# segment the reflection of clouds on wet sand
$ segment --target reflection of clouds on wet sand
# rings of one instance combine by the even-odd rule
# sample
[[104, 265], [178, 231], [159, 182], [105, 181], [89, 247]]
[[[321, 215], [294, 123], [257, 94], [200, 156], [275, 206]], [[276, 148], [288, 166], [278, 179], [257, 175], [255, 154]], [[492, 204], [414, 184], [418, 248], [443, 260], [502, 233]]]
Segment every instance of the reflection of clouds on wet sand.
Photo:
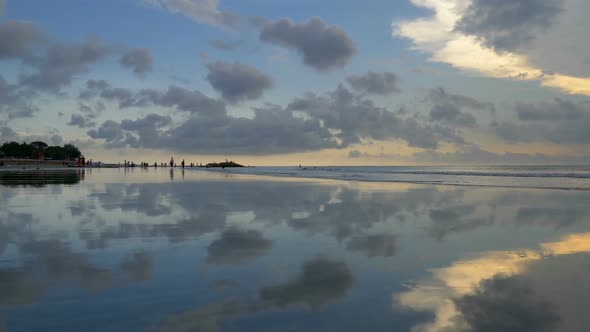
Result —
[[344, 298], [350, 289], [354, 288], [355, 282], [352, 273], [345, 263], [319, 258], [304, 264], [302, 271], [294, 280], [281, 285], [265, 287], [260, 290], [260, 296], [263, 302], [286, 308], [292, 305], [304, 304], [313, 309], [318, 309], [324, 304]]
[[121, 270], [125, 272], [130, 276], [133, 281], [140, 282], [146, 281], [150, 279], [152, 273], [153, 267], [153, 261], [152, 256], [147, 253], [143, 252], [136, 252], [130, 256], [125, 258], [121, 265]]
[[63, 243], [52, 240], [25, 243], [19, 248], [20, 254], [24, 257], [22, 266], [15, 268], [0, 268], [0, 303], [9, 304], [28, 304], [37, 302], [44, 293], [49, 289], [64, 281], [76, 284], [89, 291], [97, 291], [107, 286], [110, 281], [110, 272], [91, 264], [86, 255], [73, 252]]
[[[563, 308], [579, 305], [578, 297], [569, 297], [558, 294], [583, 294], [582, 298], [590, 298], [590, 289], [581, 283], [573, 287], [571, 281], [585, 279], [590, 269], [588, 265], [590, 261], [590, 233], [568, 235], [560, 241], [543, 243], [538, 250], [529, 249], [518, 251], [501, 251], [486, 253], [474, 258], [457, 261], [445, 268], [433, 269], [431, 278], [419, 282], [415, 287], [394, 296], [394, 302], [398, 305], [420, 311], [426, 311], [434, 313], [434, 321], [415, 326], [415, 331], [546, 331], [570, 327], [567, 331], [584, 331], [572, 327], [581, 326], [580, 319], [590, 324], [586, 317], [578, 317], [570, 311]], [[562, 267], [559, 272], [545, 273], [554, 270], [547, 267]], [[567, 264], [574, 256], [577, 264]]]
[[287, 310], [293, 306], [305, 306], [312, 310], [320, 310], [323, 306], [343, 300], [356, 284], [351, 271], [345, 263], [324, 258], [315, 258], [303, 264], [301, 272], [292, 280], [278, 285], [262, 287], [259, 292], [259, 300], [246, 302], [235, 300], [212, 304], [188, 311], [169, 318], [160, 326], [149, 330], [158, 331], [171, 331], [180, 332], [197, 331], [212, 332], [219, 331], [219, 323], [224, 321], [258, 313], [275, 308]]
[[[75, 186], [64, 186], [62, 193], [46, 203], [51, 188], [6, 188], [0, 191], [0, 252], [8, 256], [10, 263], [0, 267], [0, 305], [14, 307], [21, 304], [48, 303], [67, 286], [76, 289], [84, 301], [97, 299], [115, 287], [124, 290], [120, 296], [133, 296], [136, 288], [151, 294], [158, 294], [160, 282], [167, 284], [171, 304], [151, 318], [166, 330], [189, 331], [198, 330], [213, 331], [236, 321], [257, 324], [271, 316], [292, 319], [291, 314], [313, 319], [313, 315], [338, 313], [344, 315], [359, 304], [344, 302], [353, 288], [359, 287], [359, 294], [370, 294], [372, 289], [397, 285], [365, 284], [368, 274], [378, 284], [390, 279], [391, 266], [403, 273], [414, 273], [424, 266], [443, 266], [476, 250], [498, 250], [462, 260], [432, 271], [431, 278], [419, 282], [418, 286], [397, 296], [400, 305], [435, 315], [432, 322], [417, 326], [416, 330], [508, 330], [513, 326], [542, 330], [541, 326], [566, 328], [575, 331], [590, 324], [570, 317], [573, 312], [585, 317], [580, 308], [560, 294], [579, 294], [590, 299], [590, 295], [562, 280], [582, 277], [590, 246], [587, 235], [573, 235], [561, 241], [546, 242], [537, 249], [510, 251], [505, 248], [525, 248], [557, 234], [586, 230], [590, 223], [589, 192], [559, 192], [544, 190], [494, 189], [380, 185], [376, 188], [340, 182], [237, 180], [227, 181], [216, 178], [196, 182], [94, 183], [87, 181]], [[383, 301], [389, 301], [389, 295], [384, 293], [366, 307], [385, 321]], [[506, 306], [521, 312], [520, 316], [504, 318], [505, 325], [496, 325]], [[264, 271], [286, 257], [289, 261], [277, 265], [297, 264], [294, 269]], [[215, 266], [208, 275], [198, 275], [199, 265], [204, 268]], [[291, 323], [296, 327], [310, 327], [309, 319]], [[203, 292], [203, 297], [191, 297], [191, 290]], [[94, 298], [87, 293], [110, 289]], [[317, 258], [318, 251], [336, 259]], [[55, 217], [58, 212], [64, 215], [63, 221]], [[412, 311], [411, 317], [425, 317]], [[133, 304], [130, 309], [149, 304]], [[140, 287], [126, 287], [137, 282]], [[167, 321], [162, 317], [175, 314]]]
[[272, 241], [263, 237], [262, 233], [256, 230], [247, 230], [231, 228], [221, 233], [220, 237], [212, 242], [208, 247], [207, 263], [219, 265], [224, 264], [238, 264], [251, 261], [265, 254], [271, 249]]
[[396, 240], [397, 236], [392, 234], [376, 234], [372, 235], [353, 236], [347, 244], [347, 249], [351, 251], [364, 253], [368, 257], [390, 257], [395, 254], [396, 246]]

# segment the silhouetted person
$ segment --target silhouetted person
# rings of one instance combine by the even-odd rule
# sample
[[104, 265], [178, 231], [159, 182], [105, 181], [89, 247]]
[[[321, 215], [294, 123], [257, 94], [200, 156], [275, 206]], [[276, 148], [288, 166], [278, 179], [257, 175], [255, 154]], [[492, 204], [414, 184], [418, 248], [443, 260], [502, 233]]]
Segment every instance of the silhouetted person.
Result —
[[185, 163], [184, 158], [181, 162], [181, 167], [184, 168], [185, 167]]
[[175, 158], [171, 157], [170, 162], [170, 167], [174, 167], [174, 159]]

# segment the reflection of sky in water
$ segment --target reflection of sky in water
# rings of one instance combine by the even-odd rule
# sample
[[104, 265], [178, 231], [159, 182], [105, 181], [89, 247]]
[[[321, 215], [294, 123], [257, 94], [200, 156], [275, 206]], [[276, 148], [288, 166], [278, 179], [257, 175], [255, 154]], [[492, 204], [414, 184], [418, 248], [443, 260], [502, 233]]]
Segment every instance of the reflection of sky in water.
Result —
[[274, 179], [176, 171], [171, 179], [169, 170], [149, 171], [95, 170], [91, 172], [45, 175], [51, 182], [25, 174], [0, 176], [0, 316], [8, 331], [52, 330], [118, 331], [127, 330], [205, 331], [358, 330], [382, 331], [419, 329], [428, 331], [561, 330], [583, 331], [589, 324], [581, 311], [590, 298], [583, 287], [589, 264], [590, 193], [582, 191], [535, 190], [488, 188], [455, 188], [394, 184]]

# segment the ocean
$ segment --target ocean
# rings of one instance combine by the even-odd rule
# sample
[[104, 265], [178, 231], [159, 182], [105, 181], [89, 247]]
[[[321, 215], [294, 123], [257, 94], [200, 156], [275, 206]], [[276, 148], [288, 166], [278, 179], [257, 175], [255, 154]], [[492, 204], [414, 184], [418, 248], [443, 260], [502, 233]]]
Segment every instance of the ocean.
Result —
[[590, 211], [589, 168], [580, 166], [481, 166], [475, 167], [264, 167], [233, 169], [93, 169], [0, 171], [0, 330], [14, 332], [37, 331], [245, 331], [465, 331], [467, 326], [476, 331], [587, 331], [590, 319], [584, 312], [590, 303]]
[[[524, 165], [496, 165], [494, 166], [422, 166], [354, 167], [331, 166], [323, 167], [262, 167], [228, 168], [222, 170], [228, 173], [275, 176], [299, 178], [314, 178], [353, 181], [388, 182], [413, 183], [465, 186], [511, 187], [530, 188], [576, 189], [585, 190], [590, 189], [590, 166], [574, 165], [565, 166], [553, 165], [538, 166]], [[216, 172], [220, 169], [211, 169]]]

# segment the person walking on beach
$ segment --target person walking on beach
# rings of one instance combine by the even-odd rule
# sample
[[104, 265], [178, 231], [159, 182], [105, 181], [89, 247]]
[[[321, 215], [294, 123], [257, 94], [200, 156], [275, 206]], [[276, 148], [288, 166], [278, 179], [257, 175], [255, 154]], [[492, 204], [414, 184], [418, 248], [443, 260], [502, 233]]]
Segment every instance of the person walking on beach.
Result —
[[185, 167], [185, 163], [184, 158], [181, 162], [181, 167], [184, 168]]
[[174, 167], [174, 159], [175, 158], [171, 157], [170, 162], [170, 167]]

